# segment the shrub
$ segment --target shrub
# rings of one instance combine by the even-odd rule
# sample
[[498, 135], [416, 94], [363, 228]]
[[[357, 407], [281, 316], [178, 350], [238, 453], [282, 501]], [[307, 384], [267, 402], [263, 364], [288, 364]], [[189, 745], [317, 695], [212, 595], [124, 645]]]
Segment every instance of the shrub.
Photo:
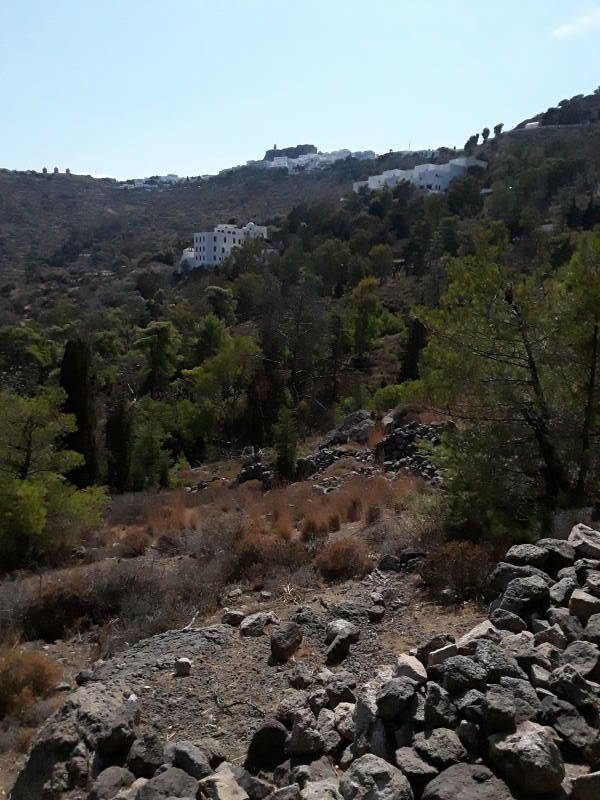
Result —
[[142, 556], [151, 543], [151, 538], [147, 532], [139, 528], [129, 528], [121, 539], [121, 553], [123, 557], [130, 558]]
[[0, 647], [0, 719], [11, 713], [24, 710], [32, 706], [36, 699], [48, 696], [53, 690], [61, 676], [61, 671], [55, 663], [42, 653], [15, 645], [11, 647]]
[[433, 550], [419, 569], [420, 576], [428, 588], [434, 596], [439, 596], [444, 589], [450, 589], [454, 594], [457, 602], [481, 598], [484, 592], [488, 575], [492, 564], [491, 547], [486, 544], [477, 544], [467, 541], [450, 541]]
[[340, 580], [363, 576], [369, 571], [370, 565], [365, 544], [360, 540], [354, 537], [343, 537], [327, 543], [315, 559], [316, 567], [326, 580]]

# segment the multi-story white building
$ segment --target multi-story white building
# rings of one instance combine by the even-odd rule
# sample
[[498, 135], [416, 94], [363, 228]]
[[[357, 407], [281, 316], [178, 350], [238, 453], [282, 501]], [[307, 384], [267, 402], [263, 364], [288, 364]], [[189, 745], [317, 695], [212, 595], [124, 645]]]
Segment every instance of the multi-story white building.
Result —
[[267, 228], [263, 226], [258, 226], [254, 222], [250, 222], [241, 228], [231, 224], [222, 224], [215, 227], [212, 231], [198, 232], [194, 234], [194, 242], [193, 247], [184, 249], [180, 263], [181, 267], [195, 268], [203, 266], [213, 267], [225, 260], [234, 248], [242, 245], [246, 240], [254, 238], [267, 238]]
[[447, 190], [451, 181], [456, 177], [462, 176], [472, 167], [487, 168], [487, 162], [471, 157], [458, 157], [445, 164], [439, 165], [431, 163], [420, 164], [409, 170], [394, 169], [386, 171], [379, 175], [371, 176], [365, 181], [354, 182], [353, 189], [356, 193], [365, 187], [372, 191], [380, 189], [386, 186], [392, 188], [402, 181], [407, 181], [420, 188], [433, 192], [443, 192]]

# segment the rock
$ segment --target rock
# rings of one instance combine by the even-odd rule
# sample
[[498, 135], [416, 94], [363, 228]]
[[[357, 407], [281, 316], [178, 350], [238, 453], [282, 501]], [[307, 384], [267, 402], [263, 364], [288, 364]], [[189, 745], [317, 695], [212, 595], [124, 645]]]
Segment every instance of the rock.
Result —
[[247, 636], [259, 636], [263, 634], [267, 626], [273, 624], [278, 624], [279, 620], [273, 612], [265, 611], [261, 611], [250, 615], [244, 618], [239, 627], [242, 635]]
[[595, 644], [600, 646], [600, 613], [592, 615], [588, 620], [583, 633], [583, 638]]
[[547, 697], [541, 703], [538, 716], [539, 722], [544, 725], [551, 726], [560, 736], [564, 744], [567, 755], [575, 754], [578, 758], [584, 758], [593, 768], [600, 763], [600, 733], [589, 725], [584, 718], [573, 705], [556, 697]]
[[563, 578], [554, 584], [550, 589], [550, 600], [553, 606], [559, 606], [568, 605], [569, 600], [574, 590], [579, 588], [576, 578], [568, 576]]
[[479, 690], [471, 689], [456, 698], [455, 702], [458, 712], [459, 717], [478, 725], [482, 724], [486, 705], [485, 694]]
[[137, 703], [126, 701], [119, 708], [115, 716], [104, 724], [96, 738], [96, 751], [100, 761], [105, 765], [120, 764], [124, 762], [131, 747], [136, 737], [134, 728], [139, 720], [139, 708]]
[[590, 573], [600, 571], [600, 561], [596, 559], [582, 558], [574, 562], [573, 568], [575, 576], [580, 583], [584, 583], [587, 579]]
[[558, 607], [550, 607], [547, 612], [549, 623], [558, 625], [566, 637], [568, 642], [571, 642], [583, 638], [583, 627], [578, 618], [570, 614], [568, 608]]
[[535, 567], [529, 566], [521, 566], [504, 562], [499, 562], [492, 572], [488, 580], [488, 596], [493, 599], [501, 595], [506, 589], [511, 581], [518, 578], [525, 578], [535, 576], [540, 577], [549, 587], [553, 582], [547, 573]]
[[375, 425], [368, 411], [364, 410], [358, 410], [350, 414], [333, 430], [328, 433], [322, 440], [319, 445], [320, 450], [338, 444], [346, 444], [350, 441], [360, 443], [366, 442], [370, 432]]
[[276, 719], [288, 727], [291, 728], [293, 722], [294, 714], [305, 706], [307, 701], [306, 694], [296, 689], [287, 689], [283, 691], [279, 704], [276, 709], [275, 714]]
[[386, 731], [383, 722], [378, 716], [377, 694], [386, 679], [377, 677], [359, 687], [357, 691], [354, 716], [355, 730], [355, 755], [362, 755], [371, 752], [385, 759], [389, 756]]
[[246, 615], [245, 613], [239, 610], [231, 609], [226, 609], [223, 614], [221, 620], [223, 624], [228, 625], [232, 627], [239, 627], [242, 621], [245, 619]]
[[484, 723], [486, 730], [490, 733], [515, 729], [516, 711], [516, 705], [514, 696], [510, 689], [504, 686], [497, 684], [489, 686], [485, 696]]
[[334, 709], [338, 704], [343, 702], [352, 703], [355, 701], [355, 691], [357, 683], [356, 676], [345, 670], [343, 670], [333, 674], [326, 680], [324, 688], [327, 696], [327, 704], [330, 709]]
[[562, 650], [567, 646], [568, 640], [564, 633], [557, 623], [539, 631], [539, 632], [534, 635], [534, 646], [538, 647], [540, 644], [548, 643], [561, 650]]
[[395, 757], [396, 764], [401, 771], [408, 779], [413, 790], [419, 795], [427, 783], [438, 774], [437, 768], [423, 760], [412, 747], [401, 747], [396, 750]]
[[501, 630], [507, 630], [517, 634], [527, 629], [527, 625], [521, 617], [511, 612], [501, 608], [497, 608], [492, 611], [489, 616], [490, 622], [497, 628]]
[[227, 594], [228, 599], [236, 599], [242, 596], [242, 589], [238, 587], [235, 588], [229, 591], [228, 596]]
[[542, 568], [549, 557], [549, 551], [533, 544], [522, 544], [512, 546], [505, 555], [505, 561], [512, 564], [530, 566]]
[[321, 687], [313, 689], [308, 695], [307, 700], [308, 705], [316, 718], [321, 709], [327, 706], [327, 694], [324, 688]]
[[322, 753], [324, 749], [324, 742], [323, 738], [317, 729], [314, 714], [308, 709], [302, 709], [294, 715], [292, 728], [291, 732], [286, 741], [286, 752], [292, 756], [307, 756]]
[[487, 767], [477, 764], [466, 764], [462, 763], [451, 766], [426, 785], [422, 800], [515, 800], [506, 784], [492, 773]]
[[548, 558], [545, 564], [545, 570], [551, 575], [556, 575], [558, 571], [564, 568], [569, 567], [574, 563], [576, 557], [575, 548], [565, 540], [553, 538], [545, 538], [537, 541], [535, 546], [545, 549], [548, 554]]
[[600, 599], [589, 593], [581, 589], [575, 589], [571, 595], [569, 603], [569, 609], [571, 613], [581, 621], [583, 625], [586, 625], [592, 615], [600, 613]]
[[486, 680], [486, 671], [478, 664], [470, 658], [463, 656], [453, 656], [434, 669], [442, 675], [442, 686], [450, 695], [462, 693], [472, 688], [481, 688], [485, 686]]
[[597, 597], [600, 597], [600, 571], [592, 571], [588, 573], [582, 588], [589, 593]]
[[489, 757], [492, 763], [507, 782], [528, 797], [536, 797], [558, 790], [565, 775], [565, 771], [562, 757], [552, 735], [551, 729], [527, 721], [520, 724], [514, 733], [492, 735], [489, 739], [490, 744]]
[[534, 720], [538, 712], [540, 705], [540, 701], [535, 690], [529, 681], [507, 677], [500, 678], [500, 685], [510, 690], [514, 698], [516, 707], [515, 720], [517, 724], [526, 720]]
[[325, 643], [328, 644], [332, 643], [338, 636], [342, 636], [347, 639], [351, 643], [357, 642], [360, 636], [360, 630], [357, 626], [345, 619], [338, 618], [327, 625], [325, 639]]
[[250, 742], [244, 767], [254, 775], [262, 769], [272, 770], [286, 760], [286, 741], [288, 733], [283, 724], [273, 719], [266, 719], [255, 731]]
[[395, 677], [400, 678], [407, 677], [419, 685], [426, 683], [427, 679], [427, 671], [419, 659], [415, 657], [405, 654], [401, 654], [398, 658], [395, 669]]
[[551, 672], [549, 680], [549, 688], [559, 697], [566, 700], [579, 708], [594, 707], [596, 698], [592, 685], [571, 665], [564, 665]]
[[129, 770], [116, 766], [111, 766], [104, 770], [99, 774], [94, 782], [88, 795], [86, 800], [112, 800], [116, 796], [120, 789], [130, 786], [136, 777]]
[[191, 741], [179, 741], [168, 744], [165, 749], [165, 761], [182, 770], [198, 780], [204, 778], [212, 773], [212, 769], [206, 754], [201, 750]]
[[397, 556], [390, 554], [386, 554], [381, 557], [378, 563], [377, 567], [379, 570], [386, 571], [402, 572], [404, 566], [401, 560]]
[[490, 621], [486, 620], [473, 628], [459, 639], [457, 643], [457, 648], [460, 655], [472, 655], [475, 651], [477, 644], [480, 640], [489, 640], [492, 642], [499, 642], [502, 637], [502, 632], [496, 629]]
[[313, 670], [304, 662], [299, 662], [292, 668], [288, 674], [288, 681], [291, 687], [298, 689], [308, 689], [314, 682]]
[[324, 780], [326, 781], [308, 782], [300, 792], [300, 796], [301, 800], [342, 800], [342, 796], [339, 792], [338, 788], [338, 784], [336, 780]]
[[301, 800], [300, 791], [300, 787], [296, 784], [287, 786], [278, 789], [269, 795], [264, 800]]
[[199, 749], [205, 753], [210, 765], [215, 770], [222, 762], [227, 761], [227, 754], [221, 742], [211, 737], [201, 737], [196, 743]]
[[395, 720], [400, 714], [412, 701], [414, 697], [417, 685], [414, 681], [406, 677], [400, 678], [393, 678], [384, 683], [379, 689], [376, 695], [377, 711], [378, 716], [385, 720]]
[[426, 727], [431, 729], [441, 727], [454, 728], [458, 721], [457, 707], [452, 701], [448, 693], [440, 686], [431, 680], [427, 685], [427, 693], [424, 710], [424, 720]]
[[340, 784], [340, 791], [344, 800], [413, 800], [413, 794], [409, 782], [399, 769], [373, 754], [366, 754], [354, 761], [342, 777]]
[[127, 758], [127, 765], [130, 771], [137, 777], [150, 778], [164, 762], [163, 752], [164, 752], [163, 742], [158, 735], [150, 733], [136, 739], [131, 746]]
[[148, 780], [139, 792], [136, 800], [171, 800], [171, 798], [195, 798], [198, 790], [198, 781], [189, 775], [184, 771], [175, 767], [169, 767]]
[[339, 663], [345, 659], [350, 651], [351, 641], [346, 635], [339, 635], [331, 642], [326, 651], [326, 664], [330, 665], [334, 665]]
[[548, 583], [538, 575], [533, 575], [529, 577], [516, 578], [511, 581], [507, 586], [500, 600], [499, 607], [516, 614], [521, 615], [542, 604], [548, 601], [549, 593]]
[[455, 640], [454, 636], [447, 634], [438, 634], [428, 640], [417, 648], [416, 657], [424, 664], [428, 664], [428, 657], [430, 653], [451, 644], [455, 644]]
[[477, 642], [476, 649], [473, 660], [485, 670], [486, 674], [486, 682], [491, 683], [495, 683], [499, 681], [501, 677], [510, 677], [526, 679], [526, 675], [519, 665], [516, 659], [499, 646], [488, 640], [481, 640]]
[[457, 644], [451, 643], [430, 652], [427, 658], [427, 667], [435, 666], [444, 662], [446, 659], [458, 654]]
[[600, 772], [595, 772], [575, 777], [572, 782], [572, 794], [573, 800], [597, 800], [600, 796]]
[[192, 666], [192, 663], [190, 659], [186, 657], [180, 657], [175, 660], [174, 665], [174, 672], [175, 676], [180, 677], [185, 677], [190, 675]]
[[341, 737], [347, 741], [353, 741], [355, 733], [354, 717], [355, 703], [341, 702], [334, 708], [334, 718], [335, 726]]
[[464, 747], [471, 756], [477, 755], [482, 749], [482, 741], [484, 738], [479, 725], [467, 720], [461, 720], [455, 730], [456, 733]]
[[247, 794], [250, 800], [263, 800], [273, 792], [275, 788], [271, 783], [258, 777], [252, 775], [244, 768], [234, 764], [227, 763], [227, 768], [233, 775], [238, 784]]
[[531, 668], [531, 679], [534, 686], [547, 690], [550, 686], [550, 671], [534, 663]]
[[415, 735], [413, 742], [413, 747], [421, 757], [441, 770], [466, 759], [467, 753], [455, 732], [446, 728], [437, 728], [426, 734], [422, 733]]
[[568, 542], [574, 547], [576, 554], [580, 557], [588, 557], [594, 559], [600, 559], [600, 532], [597, 531], [583, 524], [579, 524], [574, 526], [568, 538]]
[[367, 614], [370, 622], [376, 623], [381, 621], [385, 614], [385, 607], [382, 605], [373, 605], [367, 609]]
[[216, 772], [200, 781], [198, 785], [198, 796], [207, 800], [249, 800], [249, 796], [243, 788], [237, 782], [233, 773], [226, 762], [218, 768]]
[[292, 656], [301, 645], [303, 637], [302, 631], [299, 625], [293, 621], [279, 627], [271, 635], [270, 641], [273, 658], [276, 662], [285, 662]]
[[568, 646], [561, 655], [561, 665], [571, 665], [585, 678], [596, 682], [600, 677], [600, 651], [597, 645], [587, 641], [575, 641]]
[[327, 708], [323, 708], [319, 713], [316, 726], [318, 731], [322, 738], [324, 743], [324, 752], [328, 754], [333, 754], [340, 750], [340, 746], [342, 741], [341, 737], [335, 725], [335, 716], [333, 711]]

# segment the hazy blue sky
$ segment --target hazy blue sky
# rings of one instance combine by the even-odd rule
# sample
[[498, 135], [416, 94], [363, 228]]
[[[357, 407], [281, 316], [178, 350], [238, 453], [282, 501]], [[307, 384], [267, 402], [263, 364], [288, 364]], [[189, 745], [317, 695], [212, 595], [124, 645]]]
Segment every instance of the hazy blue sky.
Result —
[[385, 150], [463, 144], [470, 133], [503, 120], [507, 127], [574, 94], [592, 91], [600, 82], [600, 3], [583, 0], [418, 0], [169, 0], [0, 0], [0, 166], [12, 168], [70, 167], [72, 171], [128, 177], [174, 172], [185, 175], [212, 172], [262, 155], [267, 147], [310, 142], [325, 150], [342, 148]]

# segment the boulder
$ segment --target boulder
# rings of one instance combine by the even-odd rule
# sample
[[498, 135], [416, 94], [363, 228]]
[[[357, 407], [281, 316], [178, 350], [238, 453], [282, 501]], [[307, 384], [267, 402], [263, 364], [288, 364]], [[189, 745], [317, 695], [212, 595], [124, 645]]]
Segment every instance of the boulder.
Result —
[[486, 705], [485, 693], [476, 689], [471, 689], [455, 698], [455, 702], [458, 712], [459, 717], [480, 726], [483, 722]]
[[179, 657], [175, 659], [174, 666], [174, 675], [178, 677], [186, 677], [190, 675], [192, 667], [192, 663], [190, 659], [186, 657]]
[[413, 747], [401, 747], [396, 750], [395, 757], [396, 764], [403, 774], [407, 777], [412, 788], [418, 797], [427, 783], [438, 774], [438, 769], [421, 758]]
[[249, 800], [249, 796], [245, 790], [240, 786], [226, 761], [218, 767], [215, 773], [205, 778], [199, 782], [198, 789], [198, 796], [207, 800]]
[[568, 605], [569, 600], [574, 590], [578, 589], [579, 585], [577, 579], [571, 576], [566, 576], [559, 580], [551, 587], [549, 592], [550, 600], [553, 606], [561, 606]]
[[597, 645], [587, 641], [576, 641], [567, 646], [561, 656], [561, 665], [570, 665], [576, 669], [584, 678], [597, 682], [600, 677], [600, 651]]
[[499, 681], [501, 677], [511, 677], [515, 678], [526, 679], [527, 676], [520, 666], [515, 658], [501, 647], [488, 640], [481, 640], [477, 642], [475, 653], [473, 657], [474, 662], [480, 666], [485, 670], [487, 683], [495, 683]]
[[341, 749], [342, 739], [335, 725], [335, 715], [333, 711], [327, 708], [323, 708], [319, 713], [316, 724], [317, 729], [323, 739], [324, 745], [323, 749], [326, 754], [337, 754]]
[[286, 757], [285, 749], [288, 732], [282, 723], [274, 719], [266, 719], [255, 731], [251, 739], [244, 766], [252, 774], [258, 773], [261, 769], [272, 770], [285, 761]]
[[141, 737], [135, 739], [129, 751], [127, 758], [127, 766], [132, 773], [137, 777], [150, 778], [164, 762], [164, 745], [162, 740], [157, 734], [149, 733]]
[[265, 611], [260, 611], [245, 617], [239, 626], [241, 634], [245, 636], [259, 636], [263, 634], [267, 626], [273, 624], [278, 624], [279, 620], [273, 612]]
[[505, 590], [510, 582], [518, 578], [525, 578], [534, 576], [538, 577], [550, 586], [553, 582], [548, 574], [536, 567], [512, 564], [505, 562], [499, 562], [489, 576], [487, 590], [489, 599], [494, 599], [500, 596]]
[[308, 689], [314, 682], [313, 670], [304, 662], [300, 662], [295, 664], [288, 674], [288, 682], [291, 687], [297, 689]]
[[522, 631], [527, 630], [527, 625], [523, 619], [517, 615], [511, 612], [501, 608], [497, 608], [492, 611], [489, 616], [490, 622], [497, 628], [501, 630], [506, 630], [515, 633], [519, 633]]
[[550, 555], [547, 550], [533, 544], [521, 544], [512, 546], [507, 552], [505, 556], [505, 561], [514, 564], [521, 566], [532, 566], [538, 568], [543, 568]]
[[339, 791], [339, 785], [337, 780], [329, 780], [309, 782], [302, 788], [300, 794], [300, 800], [343, 800], [342, 796]]
[[565, 540], [553, 538], [546, 538], [536, 541], [536, 547], [544, 549], [549, 554], [545, 564], [545, 570], [551, 575], [555, 575], [562, 569], [572, 566], [576, 558], [575, 548]]
[[540, 701], [534, 688], [528, 680], [517, 679], [509, 677], [501, 677], [500, 681], [500, 685], [508, 689], [513, 695], [515, 702], [515, 722], [519, 723], [526, 720], [534, 720], [538, 712], [540, 705]]
[[594, 708], [596, 701], [596, 694], [592, 685], [576, 670], [574, 666], [567, 664], [552, 671], [549, 677], [549, 688], [559, 697], [566, 700], [579, 708]]
[[507, 586], [500, 600], [499, 608], [505, 609], [519, 615], [521, 615], [547, 602], [549, 595], [549, 589], [547, 581], [537, 575], [526, 577], [513, 579]]
[[232, 773], [239, 786], [246, 792], [250, 800], [263, 800], [275, 790], [275, 787], [269, 782], [251, 774], [243, 767], [228, 762], [226, 765], [228, 770]]
[[472, 655], [475, 651], [477, 644], [480, 640], [489, 640], [492, 642], [500, 642], [503, 633], [497, 629], [488, 619], [473, 628], [459, 639], [456, 644], [459, 655]]
[[568, 641], [566, 636], [558, 624], [554, 624], [538, 631], [534, 636], [534, 646], [537, 647], [542, 644], [547, 643], [560, 650], [564, 650], [567, 645]]
[[435, 666], [442, 663], [447, 659], [458, 654], [458, 650], [456, 644], [450, 643], [444, 646], [430, 652], [427, 657], [427, 667]]
[[395, 676], [399, 678], [406, 677], [410, 679], [419, 685], [424, 684], [427, 680], [427, 671], [419, 659], [415, 657], [405, 654], [401, 654], [398, 658], [395, 670]]
[[416, 656], [423, 664], [428, 665], [428, 657], [430, 653], [446, 646], [447, 645], [455, 643], [455, 637], [449, 634], [438, 634], [426, 641], [417, 648], [416, 652]]
[[355, 703], [341, 702], [334, 708], [334, 716], [335, 726], [342, 738], [347, 741], [353, 741], [355, 733], [354, 717]]
[[303, 634], [299, 625], [295, 622], [291, 621], [277, 628], [271, 635], [270, 642], [273, 659], [277, 662], [285, 662], [292, 656], [301, 645], [303, 638]]
[[554, 740], [552, 729], [527, 721], [520, 724], [514, 733], [492, 735], [489, 739], [490, 746], [489, 753], [490, 761], [510, 786], [521, 792], [527, 797], [537, 797], [558, 790], [565, 776], [563, 760], [559, 749]]
[[165, 749], [165, 761], [182, 770], [198, 780], [206, 777], [212, 773], [212, 769], [205, 752], [201, 750], [191, 741], [177, 741], [167, 745]]
[[308, 709], [300, 709], [294, 716], [291, 732], [286, 741], [286, 750], [289, 755], [303, 757], [318, 754], [324, 751], [325, 744], [322, 736], [316, 726], [316, 721], [312, 712]]
[[584, 584], [582, 588], [589, 593], [597, 597], [600, 597], [600, 571], [590, 571], [587, 576], [585, 580]]
[[461, 693], [473, 688], [481, 688], [485, 686], [487, 673], [486, 670], [472, 659], [461, 655], [451, 657], [435, 668], [435, 672], [441, 676], [441, 683], [444, 689], [452, 695]]
[[600, 613], [595, 613], [588, 620], [582, 638], [600, 646]]
[[384, 683], [379, 689], [376, 694], [377, 714], [382, 719], [391, 721], [397, 718], [400, 714], [413, 700], [417, 686], [416, 682], [406, 677], [394, 678]]
[[485, 695], [484, 716], [483, 720], [486, 731], [491, 733], [501, 731], [514, 730], [516, 718], [516, 705], [515, 698], [511, 690], [505, 686], [494, 684], [489, 687]]
[[514, 800], [514, 797], [505, 783], [491, 772], [487, 767], [477, 764], [467, 764], [461, 763], [449, 767], [428, 783], [423, 793], [422, 800]]
[[548, 621], [551, 625], [555, 624], [559, 626], [569, 642], [584, 638], [583, 633], [583, 627], [579, 619], [571, 614], [568, 608], [558, 607], [550, 607], [547, 612]]
[[367, 613], [369, 621], [373, 623], [377, 623], [381, 621], [385, 615], [385, 607], [382, 605], [373, 605], [367, 609]]
[[600, 771], [595, 772], [575, 777], [572, 781], [572, 794], [573, 800], [597, 800], [600, 796]]
[[569, 609], [571, 613], [581, 621], [585, 626], [592, 615], [600, 613], [600, 598], [597, 597], [581, 589], [575, 589], [571, 595], [569, 603]]
[[97, 777], [93, 784], [87, 797], [87, 800], [113, 800], [120, 790], [130, 786], [136, 777], [127, 769], [117, 766], [111, 766], [101, 772]]
[[136, 800], [170, 800], [173, 798], [195, 798], [198, 790], [198, 781], [181, 769], [174, 767], [169, 767], [148, 780], [138, 793]]
[[426, 727], [431, 729], [441, 727], [454, 728], [458, 722], [458, 717], [457, 708], [447, 691], [431, 680], [427, 685], [427, 693], [424, 710], [424, 720]]
[[340, 784], [340, 791], [344, 800], [413, 800], [413, 794], [409, 782], [399, 769], [373, 754], [366, 754], [354, 761], [342, 777]]
[[541, 703], [538, 715], [538, 719], [541, 724], [550, 726], [558, 733], [561, 738], [566, 756], [574, 756], [585, 759], [593, 768], [600, 763], [600, 733], [589, 725], [584, 718], [573, 705], [556, 697], [547, 697]]
[[276, 709], [275, 714], [276, 719], [291, 729], [294, 716], [296, 712], [305, 707], [307, 700], [306, 694], [296, 689], [289, 688], [283, 691], [280, 701]]
[[349, 640], [350, 643], [355, 643], [360, 638], [360, 629], [350, 621], [340, 618], [334, 620], [327, 625], [325, 637], [325, 643], [328, 644], [332, 643], [338, 636], [342, 636]]
[[334, 709], [339, 704], [343, 702], [350, 703], [354, 703], [355, 699], [355, 692], [357, 681], [355, 675], [346, 670], [342, 670], [328, 677], [325, 683], [324, 687], [327, 697], [327, 704], [330, 709]]
[[416, 734], [413, 740], [413, 747], [421, 757], [441, 770], [467, 759], [467, 753], [460, 740], [454, 731], [447, 728], [438, 728], [429, 732]]
[[574, 526], [568, 538], [568, 542], [573, 546], [578, 557], [587, 557], [593, 559], [600, 559], [600, 532], [597, 531], [583, 524], [579, 524]]
[[239, 627], [242, 621], [245, 619], [246, 615], [245, 613], [239, 610], [231, 609], [225, 609], [221, 619], [222, 624], [228, 625], [232, 627]]

